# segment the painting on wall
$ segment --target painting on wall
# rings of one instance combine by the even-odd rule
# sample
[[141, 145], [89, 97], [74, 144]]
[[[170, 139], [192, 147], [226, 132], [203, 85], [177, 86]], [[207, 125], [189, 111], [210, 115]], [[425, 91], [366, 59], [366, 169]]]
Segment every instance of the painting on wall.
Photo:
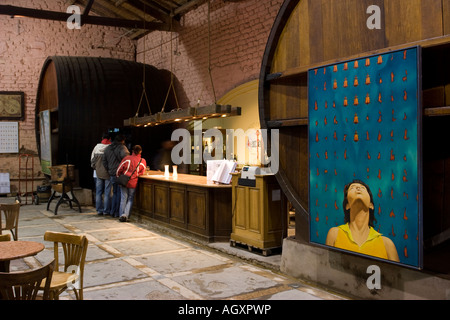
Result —
[[24, 114], [24, 92], [8, 91], [0, 91], [0, 120], [24, 120], [25, 115]]
[[310, 242], [328, 247], [416, 268], [422, 268], [422, 188], [421, 165], [421, 104], [420, 47], [414, 47], [311, 69], [308, 73], [309, 148], [310, 152], [309, 164]]

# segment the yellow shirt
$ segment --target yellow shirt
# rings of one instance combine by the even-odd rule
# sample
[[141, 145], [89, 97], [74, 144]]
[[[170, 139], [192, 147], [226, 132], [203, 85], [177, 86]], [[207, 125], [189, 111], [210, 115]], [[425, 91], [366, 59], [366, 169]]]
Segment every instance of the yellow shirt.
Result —
[[379, 258], [388, 259], [387, 252], [383, 242], [382, 235], [370, 227], [368, 237], [366, 241], [360, 246], [354, 241], [349, 227], [348, 223], [338, 227], [338, 233], [334, 245], [335, 247], [363, 254], [374, 256]]

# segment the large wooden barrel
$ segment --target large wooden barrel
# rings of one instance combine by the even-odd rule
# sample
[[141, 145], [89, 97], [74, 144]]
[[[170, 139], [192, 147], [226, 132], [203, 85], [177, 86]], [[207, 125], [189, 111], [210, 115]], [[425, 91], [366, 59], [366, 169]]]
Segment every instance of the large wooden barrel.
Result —
[[[261, 66], [259, 97], [260, 121], [263, 128], [279, 130], [280, 169], [276, 176], [286, 195], [296, 210], [296, 239], [309, 241], [310, 202], [308, 198], [309, 184], [308, 105], [308, 70], [322, 66], [415, 46], [422, 47], [422, 67], [423, 123], [422, 133], [423, 155], [423, 201], [424, 239], [447, 240], [450, 227], [450, 199], [447, 195], [450, 189], [450, 180], [446, 170], [449, 166], [450, 154], [446, 141], [450, 138], [449, 131], [444, 128], [449, 126], [450, 86], [450, 0], [330, 0], [326, 1], [306, 0], [286, 0], [282, 6], [271, 31]], [[380, 29], [370, 29], [366, 22], [377, 12], [368, 10], [371, 5], [379, 7]]]
[[[143, 146], [143, 155], [148, 157], [158, 149], [163, 138], [170, 137], [171, 126], [166, 126], [159, 128], [123, 128], [123, 120], [134, 116], [137, 112], [143, 90], [144, 70], [145, 74], [146, 93], [149, 101], [149, 107], [144, 97], [139, 112], [139, 116], [159, 112], [163, 106], [170, 83], [170, 72], [152, 66], [130, 61], [109, 58], [87, 57], [54, 56], [48, 57], [43, 66], [39, 81], [36, 103], [36, 134], [40, 154], [40, 127], [39, 116], [42, 111], [50, 110], [52, 146], [51, 150], [53, 165], [69, 163], [74, 165], [79, 174], [79, 183], [81, 187], [88, 188], [93, 187], [92, 170], [90, 166], [90, 157], [94, 146], [99, 143], [103, 133], [110, 129], [117, 128], [124, 130], [128, 138], [128, 145], [139, 144]], [[171, 110], [175, 105], [172, 90], [165, 110]]]

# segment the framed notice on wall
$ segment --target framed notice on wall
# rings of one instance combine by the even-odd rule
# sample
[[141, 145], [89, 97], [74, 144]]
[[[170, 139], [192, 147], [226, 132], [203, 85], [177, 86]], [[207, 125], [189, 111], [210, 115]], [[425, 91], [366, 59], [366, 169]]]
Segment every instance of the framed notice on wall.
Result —
[[422, 268], [422, 193], [421, 160], [421, 120], [420, 47], [413, 47], [312, 69], [308, 71], [309, 145], [310, 155], [309, 164], [310, 242], [328, 247], [416, 268]]
[[19, 145], [18, 122], [0, 122], [0, 153], [19, 153]]
[[44, 174], [51, 175], [50, 167], [52, 166], [51, 147], [51, 138], [50, 117], [50, 113], [49, 109], [44, 111], [40, 112], [39, 117], [40, 115], [40, 120], [39, 124], [40, 128], [40, 156], [42, 171]]

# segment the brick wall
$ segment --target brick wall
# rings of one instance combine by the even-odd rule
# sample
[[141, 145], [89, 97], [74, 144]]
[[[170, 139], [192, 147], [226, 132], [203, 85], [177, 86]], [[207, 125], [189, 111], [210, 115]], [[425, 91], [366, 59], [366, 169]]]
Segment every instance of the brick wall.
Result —
[[[179, 33], [153, 32], [136, 42], [120, 36], [126, 33], [126, 30], [108, 27], [85, 25], [80, 30], [68, 29], [65, 22], [50, 21], [27, 18], [12, 18], [0, 15], [0, 91], [25, 91], [25, 120], [19, 122], [19, 144], [21, 153], [37, 153], [35, 134], [35, 112], [36, 96], [42, 65], [48, 56], [58, 55], [110, 57], [134, 61], [136, 51], [138, 61], [173, 71], [185, 93], [180, 101], [180, 106], [195, 105], [199, 99], [201, 105], [211, 104], [232, 89], [244, 83], [259, 78], [261, 61], [273, 22], [284, 0], [244, 0], [237, 2], [231, 2], [220, 0], [211, 0], [210, 21], [210, 33], [208, 33], [208, 4], [200, 6], [183, 17], [181, 21], [182, 29]], [[64, 12], [68, 5], [66, 0], [2, 0], [1, 4]], [[0, 154], [0, 172], [10, 172], [13, 193], [18, 190], [19, 154]], [[43, 177], [38, 158], [34, 166], [34, 176], [39, 179]], [[214, 87], [215, 98], [208, 70], [209, 60]], [[34, 184], [34, 188], [41, 182], [37, 180]], [[208, 52], [208, 38], [211, 48]], [[25, 191], [23, 185], [20, 191]]]
[[[0, 91], [23, 91], [25, 95], [25, 119], [19, 122], [19, 143], [20, 153], [37, 154], [37, 148], [35, 134], [35, 108], [37, 91], [41, 69], [46, 58], [53, 55], [94, 56], [110, 57], [130, 60], [134, 60], [135, 48], [135, 42], [130, 40], [126, 37], [119, 37], [127, 31], [125, 30], [109, 27], [86, 25], [79, 30], [73, 29], [68, 29], [65, 22], [50, 21], [28, 18], [13, 18], [0, 14]], [[1, 4], [56, 11], [65, 12], [68, 5], [66, 0], [2, 0]], [[2, 153], [0, 157], [0, 172], [10, 172], [11, 186], [11, 192], [16, 192], [18, 188], [18, 175], [19, 171], [18, 154], [8, 154]], [[36, 157], [34, 168], [34, 177], [42, 178], [39, 161]], [[25, 185], [21, 184], [20, 191], [24, 193], [27, 189]], [[37, 179], [34, 184], [34, 192], [41, 181]], [[26, 172], [22, 170], [21, 174], [23, 178]], [[27, 190], [31, 192], [31, 185]]]
[[[186, 94], [188, 101], [180, 101], [181, 106], [193, 106], [200, 100], [200, 105], [209, 105], [229, 91], [241, 84], [258, 78], [265, 47], [275, 18], [284, 0], [261, 1], [257, 0], [244, 0], [236, 2], [231, 2], [220, 0], [212, 0], [209, 13], [210, 27], [208, 29], [208, 4], [203, 5], [185, 15], [181, 21], [182, 29], [179, 33], [155, 32], [138, 41], [137, 54], [137, 61], [150, 64], [162, 69], [172, 70]], [[211, 73], [213, 86], [212, 87], [208, 69], [208, 60], [210, 60]], [[208, 44], [210, 40], [210, 51], [208, 51]]]

